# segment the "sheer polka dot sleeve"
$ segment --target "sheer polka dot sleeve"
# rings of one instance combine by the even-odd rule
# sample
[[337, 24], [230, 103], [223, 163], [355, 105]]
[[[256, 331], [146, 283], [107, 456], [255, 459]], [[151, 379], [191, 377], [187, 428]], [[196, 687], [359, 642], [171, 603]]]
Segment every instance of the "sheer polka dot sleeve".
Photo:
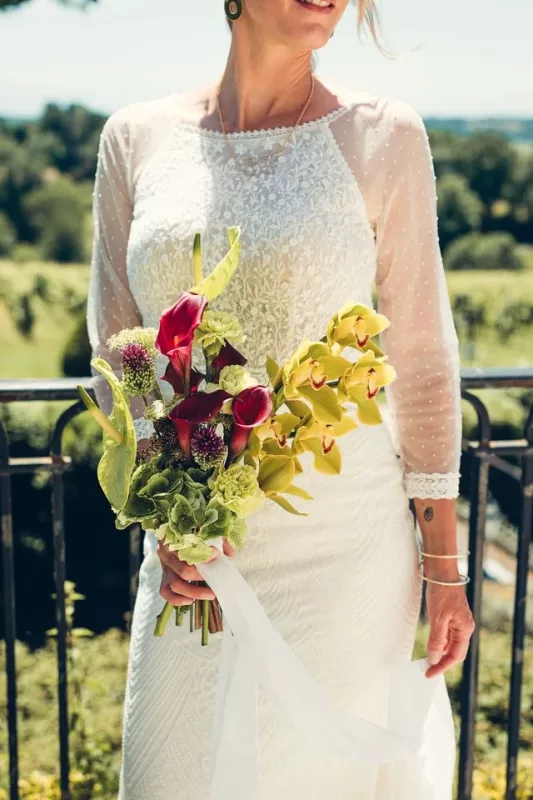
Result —
[[398, 379], [388, 388], [388, 399], [396, 425], [408, 496], [420, 498], [451, 498], [458, 494], [461, 429], [460, 388], [458, 346], [439, 247], [437, 227], [435, 178], [428, 138], [422, 120], [408, 105], [398, 104], [399, 108], [393, 117], [383, 159], [382, 204], [376, 221], [378, 305], [391, 322], [391, 327], [382, 335], [383, 348], [397, 371]]
[[[126, 125], [116, 113], [107, 121], [101, 134], [93, 199], [94, 235], [87, 315], [88, 330], [93, 356], [101, 356], [108, 361], [116, 373], [120, 374], [120, 355], [108, 349], [106, 343], [109, 337], [122, 329], [142, 324], [141, 315], [130, 290], [126, 269], [126, 258], [132, 211], [129, 165], [130, 140]], [[111, 399], [107, 382], [94, 372], [93, 383], [99, 404], [107, 413], [110, 409]], [[133, 409], [135, 417], [142, 412], [142, 406]]]

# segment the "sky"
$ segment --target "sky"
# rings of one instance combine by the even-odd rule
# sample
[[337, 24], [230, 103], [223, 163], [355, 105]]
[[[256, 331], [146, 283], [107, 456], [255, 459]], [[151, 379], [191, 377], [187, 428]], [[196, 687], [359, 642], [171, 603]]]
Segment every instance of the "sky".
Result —
[[[68, 103], [79, 102], [99, 112], [109, 113], [131, 102], [156, 98], [216, 81], [223, 70], [230, 37], [225, 25], [222, 0], [103, 0], [85, 12], [64, 8], [54, 0], [33, 0], [21, 8], [0, 15], [0, 115], [36, 116], [47, 102]], [[384, 96], [399, 98], [412, 104], [423, 116], [533, 116], [533, 2], [526, 0], [380, 0], [386, 46], [399, 54], [393, 61], [380, 54], [369, 39], [361, 43], [356, 34], [356, 16], [353, 7], [347, 11], [333, 38], [318, 56], [318, 74], [338, 84]]]

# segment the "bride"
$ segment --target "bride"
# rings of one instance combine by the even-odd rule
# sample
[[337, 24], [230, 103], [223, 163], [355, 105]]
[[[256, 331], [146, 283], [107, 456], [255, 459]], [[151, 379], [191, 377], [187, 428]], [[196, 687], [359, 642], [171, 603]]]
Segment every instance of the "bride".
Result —
[[[455, 515], [460, 447], [460, 402], [457, 345], [438, 245], [434, 174], [426, 132], [418, 114], [405, 103], [328, 85], [312, 72], [312, 51], [327, 44], [349, 0], [226, 0], [224, 8], [231, 30], [231, 46], [225, 70], [217, 87], [128, 106], [111, 116], [102, 133], [94, 198], [95, 234], [88, 318], [92, 349], [120, 367], [105, 341], [120, 329], [142, 324], [157, 327], [161, 312], [192, 284], [190, 257], [195, 232], [201, 231], [205, 269], [212, 269], [226, 252], [226, 228], [238, 224], [242, 230], [242, 257], [235, 276], [216, 308], [238, 314], [245, 328], [248, 368], [261, 381], [267, 353], [282, 362], [305, 337], [320, 338], [330, 317], [349, 299], [370, 305], [375, 284], [379, 308], [393, 323], [383, 336], [383, 346], [399, 376], [388, 392], [389, 424], [359, 428], [342, 438], [343, 473], [330, 479], [308, 469], [303, 484], [315, 498], [308, 518], [291, 516], [273, 504], [250, 519], [247, 543], [233, 560], [263, 606], [271, 622], [335, 707], [381, 725], [386, 723], [390, 699], [387, 665], [410, 661], [420, 605], [422, 580], [426, 580], [430, 631], [426, 672], [428, 680], [464, 659], [474, 625], [457, 567]], [[214, 593], [191, 583], [202, 577], [147, 533], [133, 622], [125, 708], [120, 800], [207, 800], [209, 796], [209, 751], [221, 641], [225, 634], [215, 634], [206, 649], [183, 628], [170, 627], [163, 639], [153, 638], [154, 620], [165, 598], [178, 606]], [[260, 799], [268, 800], [449, 800], [452, 791], [453, 747], [426, 733], [424, 745], [437, 767], [428, 777], [409, 759], [373, 764], [314, 750], [283, 716], [261, 686], [258, 694]], [[374, 0], [359, 0], [358, 19], [376, 34]], [[413, 497], [423, 540], [419, 552], [408, 500]], [[140, 415], [136, 423], [139, 440], [151, 433]], [[107, 404], [104, 386], [95, 379], [100, 404]], [[221, 800], [253, 800], [234, 796]]]

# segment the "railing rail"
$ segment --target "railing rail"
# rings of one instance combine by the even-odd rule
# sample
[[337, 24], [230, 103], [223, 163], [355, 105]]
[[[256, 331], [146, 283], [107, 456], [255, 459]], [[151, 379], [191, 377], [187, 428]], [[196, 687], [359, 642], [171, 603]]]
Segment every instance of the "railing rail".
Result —
[[[515, 800], [516, 789], [524, 644], [526, 628], [525, 618], [528, 574], [528, 559], [533, 517], [533, 407], [527, 417], [523, 438], [511, 441], [493, 441], [490, 416], [481, 398], [471, 392], [489, 388], [533, 388], [533, 368], [464, 368], [461, 374], [463, 399], [473, 405], [478, 421], [477, 441], [463, 441], [463, 451], [471, 455], [471, 500], [469, 526], [469, 573], [471, 580], [467, 588], [468, 598], [477, 624], [463, 669], [460, 697], [461, 711], [461, 729], [459, 745], [459, 767], [458, 800], [471, 800], [474, 763], [474, 743], [479, 665], [479, 632], [480, 628], [485, 534], [490, 468], [503, 471], [521, 484], [521, 510], [518, 534], [517, 563], [513, 624], [508, 732], [506, 800]], [[67, 626], [64, 588], [66, 576], [64, 513], [64, 472], [71, 467], [70, 460], [62, 454], [62, 435], [69, 422], [85, 409], [79, 401], [76, 387], [80, 383], [91, 394], [90, 379], [0, 380], [0, 403], [9, 404], [24, 401], [75, 401], [59, 416], [52, 433], [48, 457], [11, 458], [7, 431], [0, 420], [0, 490], [3, 573], [3, 594], [7, 682], [7, 706], [10, 800], [19, 800], [19, 783], [17, 721], [17, 694], [15, 660], [16, 619], [11, 481], [12, 475], [25, 472], [49, 471], [52, 477], [52, 518], [54, 553], [55, 609], [57, 631], [58, 701], [60, 755], [59, 771], [62, 800], [70, 799], [69, 772], [67, 643]], [[130, 605], [132, 609], [135, 597], [140, 559], [140, 530], [135, 525], [130, 532], [129, 562], [130, 566]], [[518, 465], [507, 460], [503, 456], [513, 456]]]

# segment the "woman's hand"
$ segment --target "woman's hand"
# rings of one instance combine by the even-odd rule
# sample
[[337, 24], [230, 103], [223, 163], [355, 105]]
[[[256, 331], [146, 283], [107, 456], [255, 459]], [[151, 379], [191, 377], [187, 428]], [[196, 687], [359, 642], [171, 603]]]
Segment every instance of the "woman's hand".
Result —
[[441, 586], [437, 584], [427, 583], [426, 601], [430, 630], [427, 647], [429, 667], [425, 674], [429, 678], [440, 674], [455, 664], [463, 661], [467, 653], [470, 639], [475, 627], [474, 621], [462, 586]]
[[[157, 552], [161, 562], [163, 571], [160, 594], [165, 600], [176, 606], [190, 605], [195, 599], [202, 600], [215, 600], [215, 594], [208, 586], [195, 586], [190, 582], [194, 581], [203, 582], [203, 578], [197, 569], [180, 560], [174, 551], [169, 550], [167, 545], [159, 542]], [[224, 555], [233, 556], [236, 552], [225, 538], [223, 544]], [[218, 548], [212, 547], [212, 560], [218, 557], [219, 553]]]

